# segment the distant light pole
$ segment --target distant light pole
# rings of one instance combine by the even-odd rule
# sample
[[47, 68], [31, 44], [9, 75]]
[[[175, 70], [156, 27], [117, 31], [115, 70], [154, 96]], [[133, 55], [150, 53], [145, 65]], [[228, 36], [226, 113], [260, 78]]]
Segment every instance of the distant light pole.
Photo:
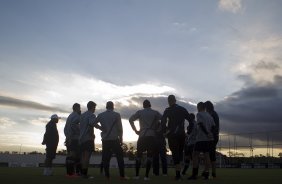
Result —
[[20, 150], [19, 154], [21, 154], [22, 147], [22, 143], [20, 146]]

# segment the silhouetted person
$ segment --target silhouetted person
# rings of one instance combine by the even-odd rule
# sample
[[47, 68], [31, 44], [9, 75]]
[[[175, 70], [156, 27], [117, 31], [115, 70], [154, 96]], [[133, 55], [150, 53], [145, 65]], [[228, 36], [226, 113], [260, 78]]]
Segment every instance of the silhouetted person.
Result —
[[80, 156], [79, 143], [80, 129], [79, 125], [80, 121], [81, 109], [80, 104], [76, 103], [75, 103], [72, 108], [73, 108], [73, 112], [68, 116], [64, 129], [64, 133], [66, 137], [65, 144], [67, 148], [66, 167], [67, 172], [67, 176], [71, 177], [73, 176], [80, 175], [81, 171]]
[[114, 111], [114, 106], [113, 102], [109, 101], [106, 105], [106, 111], [98, 115], [94, 122], [94, 126], [102, 131], [101, 133], [102, 143], [102, 161], [105, 173], [106, 178], [108, 179], [110, 178], [109, 167], [112, 154], [114, 153], [117, 159], [120, 175], [120, 179], [125, 180], [123, 179], [128, 179], [125, 175], [124, 168], [124, 164], [123, 151], [121, 146], [123, 142], [123, 129], [120, 114]]
[[199, 154], [202, 152], [204, 155], [205, 167], [204, 171], [202, 175], [204, 179], [208, 179], [209, 175], [210, 161], [209, 153], [211, 148], [211, 146], [213, 143], [213, 138], [212, 129], [213, 129], [215, 125], [213, 119], [210, 115], [209, 113], [205, 112], [205, 106], [203, 102], [199, 102], [197, 105], [198, 112], [197, 115], [197, 126], [198, 124], [197, 131], [197, 137], [193, 155], [193, 168], [192, 175], [187, 179], [193, 180], [197, 179], [199, 166]]
[[168, 141], [169, 147], [171, 151], [176, 173], [175, 180], [181, 180], [181, 174], [180, 176], [181, 168], [181, 162], [183, 159], [183, 153], [185, 138], [185, 133], [184, 126], [185, 118], [188, 122], [189, 118], [189, 114], [187, 110], [183, 107], [177, 104], [176, 103], [176, 99], [174, 95], [169, 95], [168, 97], [168, 101], [169, 107], [165, 110], [163, 115], [162, 118], [162, 128], [166, 135], [168, 139]]
[[53, 158], [54, 160], [56, 156], [56, 152], [59, 140], [59, 136], [56, 123], [57, 124], [60, 118], [55, 114], [54, 113], [51, 117], [51, 120], [47, 123], [46, 128], [46, 132], [45, 132], [43, 140], [42, 145], [46, 145], [46, 153], [45, 166], [44, 170], [43, 175], [47, 176], [51, 176], [53, 173], [52, 168], [52, 164]]
[[213, 139], [214, 137], [213, 143], [211, 147], [210, 153], [210, 157], [212, 169], [212, 175], [215, 179], [216, 177], [216, 146], [218, 142], [219, 138], [219, 117], [217, 113], [214, 109], [214, 105], [210, 101], [206, 101], [205, 103], [205, 107], [206, 111], [207, 112], [211, 115], [213, 119], [215, 124], [215, 129], [214, 127], [212, 134], [213, 132]]
[[159, 167], [160, 165], [159, 160], [161, 160], [162, 170], [162, 172], [163, 176], [167, 176], [167, 152], [165, 136], [164, 136], [162, 131], [161, 129], [161, 125], [160, 125], [157, 130], [156, 133], [156, 138], [155, 136], [156, 144], [156, 152], [153, 157], [153, 171], [154, 175], [158, 176], [159, 174]]
[[95, 149], [94, 141], [95, 137], [94, 132], [94, 121], [96, 117], [94, 113], [96, 108], [96, 103], [92, 102], [94, 101], [89, 101], [87, 104], [87, 108], [88, 110], [81, 115], [80, 122], [80, 138], [79, 136], [81, 155], [81, 160], [82, 168], [81, 173], [84, 178], [93, 178], [88, 176], [88, 171], [89, 161], [92, 153]]
[[[152, 162], [152, 159], [155, 152], [156, 147], [155, 138], [155, 132], [158, 125], [160, 123], [161, 115], [158, 111], [151, 109], [151, 104], [149, 100], [144, 100], [143, 105], [143, 109], [138, 111], [129, 118], [129, 121], [132, 128], [139, 137], [137, 143], [137, 148], [136, 169], [136, 175], [134, 179], [139, 179], [139, 171], [140, 169], [142, 156], [145, 151], [147, 152], [146, 170], [146, 174], [145, 175], [144, 180], [149, 180], [149, 174]], [[138, 131], [135, 126], [133, 122], [137, 120], [139, 120], [140, 130]]]
[[189, 120], [191, 126], [192, 124], [192, 128], [190, 133], [188, 133], [190, 128], [188, 125], [187, 130], [187, 132], [185, 141], [184, 152], [184, 167], [182, 171], [182, 175], [185, 175], [187, 170], [189, 167], [190, 162], [192, 159], [193, 152], [197, 137], [197, 122], [195, 120], [195, 115], [192, 113], [190, 113], [189, 116], [190, 117]]

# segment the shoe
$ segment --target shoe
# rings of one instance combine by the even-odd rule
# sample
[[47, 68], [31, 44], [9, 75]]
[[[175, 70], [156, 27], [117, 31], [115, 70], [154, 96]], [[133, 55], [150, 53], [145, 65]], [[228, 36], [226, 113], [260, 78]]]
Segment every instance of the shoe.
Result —
[[175, 176], [175, 181], [181, 181], [182, 179], [182, 177], [180, 176]]
[[81, 175], [82, 178], [87, 179], [94, 179], [94, 177], [89, 175]]
[[141, 178], [138, 176], [133, 177], [134, 180], [139, 180]]
[[43, 173], [44, 176], [47, 176], [47, 168], [44, 168]]
[[193, 175], [187, 178], [189, 180], [197, 180], [197, 176]]
[[75, 174], [66, 174], [66, 177], [69, 178], [76, 178], [81, 177], [79, 175]]
[[46, 175], [44, 176], [53, 176], [53, 172], [52, 168], [46, 168], [47, 170], [46, 171]]
[[148, 177], [144, 177], [144, 181], [149, 181], [151, 179]]
[[167, 174], [163, 174], [162, 176], [167, 177], [168, 175]]
[[125, 177], [120, 177], [120, 180], [130, 180], [130, 177], [124, 176]]

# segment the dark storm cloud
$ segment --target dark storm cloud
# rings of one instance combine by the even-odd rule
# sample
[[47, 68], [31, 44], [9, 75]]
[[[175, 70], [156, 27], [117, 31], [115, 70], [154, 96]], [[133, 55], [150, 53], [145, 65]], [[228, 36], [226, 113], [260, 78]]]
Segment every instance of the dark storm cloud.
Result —
[[67, 111], [56, 107], [48, 106], [35, 102], [31, 101], [23, 100], [10, 97], [4, 96], [0, 96], [0, 105], [9, 106], [20, 108], [28, 108], [36, 110], [40, 110], [53, 112], [54, 111], [63, 112], [67, 112]]
[[[242, 145], [249, 144], [248, 140], [251, 135], [254, 140], [260, 141], [263, 145], [266, 141], [267, 134], [264, 132], [274, 132], [269, 134], [270, 138], [281, 143], [282, 137], [277, 130], [282, 132], [282, 114], [280, 110], [282, 103], [282, 76], [276, 76], [273, 83], [262, 86], [258, 86], [254, 85], [250, 86], [246, 85], [246, 87], [229, 95], [229, 97], [222, 101], [215, 103], [215, 108], [219, 115], [220, 119], [220, 129], [222, 134], [237, 134], [238, 145]], [[121, 103], [116, 103], [115, 107], [121, 114], [123, 118], [127, 119], [138, 110], [142, 108], [142, 104], [145, 99], [151, 100], [152, 108], [158, 110], [161, 114], [168, 106], [167, 101], [167, 97], [147, 97], [141, 96], [139, 97], [133, 97], [128, 100], [129, 104], [126, 106]], [[196, 112], [196, 107], [179, 99], [177, 103], [185, 108], [190, 112]], [[245, 78], [249, 80], [250, 79], [247, 75]], [[227, 144], [226, 139], [223, 145]]]
[[280, 68], [280, 67], [277, 63], [271, 62], [266, 62], [262, 60], [261, 61], [251, 66], [254, 70], [261, 70], [261, 69], [274, 71], [275, 70]]
[[[232, 94], [226, 99], [222, 101], [217, 103], [215, 107], [218, 112], [220, 116], [221, 122], [221, 132], [226, 133], [243, 133], [240, 137], [248, 137], [252, 134], [247, 133], [254, 133], [253, 137], [263, 141], [266, 141], [267, 134], [263, 132], [274, 132], [269, 134], [271, 138], [277, 141], [281, 141], [282, 137], [282, 115], [281, 111], [282, 99], [282, 76], [276, 76], [273, 83], [268, 84], [263, 86], [252, 86], [246, 87]], [[277, 131], [280, 131], [280, 137], [278, 135]]]

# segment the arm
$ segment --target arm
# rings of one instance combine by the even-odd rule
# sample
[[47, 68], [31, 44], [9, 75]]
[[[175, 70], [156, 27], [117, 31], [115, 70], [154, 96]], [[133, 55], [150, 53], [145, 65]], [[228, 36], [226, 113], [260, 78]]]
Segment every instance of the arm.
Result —
[[123, 144], [123, 130], [121, 118], [120, 114], [118, 114], [117, 120], [117, 124], [119, 136], [120, 143]]
[[161, 120], [162, 116], [157, 110], [155, 126], [154, 128], [157, 133], [160, 133], [162, 131], [161, 128]]
[[98, 115], [97, 118], [95, 118], [90, 126], [96, 127], [95, 128], [100, 130], [103, 131], [102, 126], [98, 124], [100, 121], [100, 115]]
[[129, 118], [129, 120], [130, 124], [134, 132], [138, 135], [139, 135], [140, 131], [137, 131], [136, 127], [134, 123], [134, 121], [138, 119], [139, 117], [139, 113], [138, 112], [140, 111], [138, 111], [133, 115]]
[[189, 124], [187, 128], [187, 134], [190, 134], [192, 131], [194, 127], [193, 121], [191, 119], [188, 111], [184, 108], [184, 116], [186, 120], [187, 120]]
[[166, 109], [163, 114], [162, 118], [161, 119], [161, 129], [164, 134], [168, 134], [170, 132], [167, 132], [167, 125], [168, 113], [167, 109]]

